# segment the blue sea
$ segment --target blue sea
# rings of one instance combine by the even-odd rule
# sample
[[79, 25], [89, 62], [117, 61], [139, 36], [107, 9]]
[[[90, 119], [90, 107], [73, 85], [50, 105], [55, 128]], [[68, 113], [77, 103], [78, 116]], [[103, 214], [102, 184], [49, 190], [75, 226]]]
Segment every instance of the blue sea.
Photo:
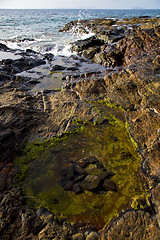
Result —
[[31, 10], [27, 9], [23, 10], [18, 10], [0, 9], [0, 42], [1, 42], [14, 49], [25, 49], [29, 48], [42, 53], [50, 52], [56, 55], [70, 55], [69, 44], [70, 43], [78, 39], [89, 37], [92, 33], [91, 31], [86, 35], [82, 35], [74, 32], [74, 28], [70, 33], [64, 33], [57, 31], [61, 28], [67, 23], [74, 20], [78, 20], [98, 18], [116, 18], [120, 19], [125, 18], [129, 18], [143, 16], [160, 17], [160, 10], [156, 9], [152, 10], [113, 10], [102, 9], [104, 10], [96, 9], [51, 9]]

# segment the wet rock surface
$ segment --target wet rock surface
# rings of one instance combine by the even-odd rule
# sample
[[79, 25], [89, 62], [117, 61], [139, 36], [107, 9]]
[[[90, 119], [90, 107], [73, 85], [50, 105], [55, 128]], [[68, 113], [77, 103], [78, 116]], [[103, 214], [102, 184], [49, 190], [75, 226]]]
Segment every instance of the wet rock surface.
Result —
[[[77, 194], [84, 192], [86, 190], [94, 192], [105, 191], [116, 191], [117, 189], [115, 183], [109, 179], [115, 174], [111, 172], [107, 172], [105, 168], [95, 157], [91, 157], [91, 158], [86, 159], [81, 159], [77, 164], [73, 163], [68, 164], [68, 165], [63, 167], [61, 171], [62, 178], [61, 183], [65, 190], [72, 191]], [[85, 164], [81, 166], [80, 166], [83, 161]]]
[[[29, 79], [15, 74], [46, 64], [45, 60], [52, 62], [55, 57], [50, 55], [38, 57], [36, 53], [30, 52], [20, 53], [22, 58], [14, 60], [8, 59], [0, 62], [0, 146], [0, 239], [101, 239], [160, 239], [159, 224], [160, 220], [159, 213], [159, 207], [160, 201], [159, 197], [160, 155], [160, 103], [159, 99], [160, 91], [160, 53], [159, 49], [160, 27], [160, 19], [141, 18], [121, 21], [109, 19], [83, 21], [81, 31], [85, 32], [87, 27], [95, 33], [95, 37], [73, 44], [72, 49], [82, 56], [106, 67], [103, 76], [95, 71], [76, 73], [78, 67], [70, 69], [74, 74], [65, 72], [63, 92], [55, 91], [55, 90], [39, 92], [34, 96], [23, 87]], [[145, 189], [149, 189], [150, 195], [149, 200], [151, 208], [147, 209], [132, 209], [122, 211], [118, 217], [113, 219], [104, 229], [98, 232], [94, 227], [86, 223], [79, 223], [72, 225], [66, 223], [65, 219], [54, 219], [54, 214], [43, 208], [37, 212], [29, 206], [16, 184], [16, 172], [13, 160], [15, 152], [20, 151], [20, 147], [27, 137], [31, 139], [38, 138], [49, 139], [53, 136], [60, 135], [69, 130], [74, 130], [77, 126], [72, 120], [81, 119], [82, 124], [86, 121], [103, 123], [104, 120], [86, 100], [96, 100], [105, 98], [111, 103], [115, 103], [123, 108], [131, 135], [138, 145], [139, 152], [142, 158], [141, 171]], [[63, 177], [64, 188], [69, 191], [73, 191], [77, 194], [86, 189], [93, 191], [97, 189], [102, 179], [102, 187], [107, 191], [116, 191], [116, 186], [111, 178], [113, 173], [108, 174], [102, 167], [98, 168], [97, 162], [87, 163], [82, 160], [78, 162], [65, 167], [62, 173]], [[91, 173], [95, 167], [100, 170], [100, 178], [95, 179]], [[77, 22], [71, 22], [62, 30], [67, 31]], [[5, 45], [0, 44], [0, 51], [11, 51]], [[53, 67], [49, 65], [52, 70], [57, 71], [56, 62]], [[86, 61], [81, 59], [79, 64], [82, 65]], [[34, 86], [30, 83], [27, 90]], [[84, 187], [78, 183], [83, 181]]]
[[[159, 35], [159, 26], [160, 24], [159, 19], [131, 19], [127, 19], [123, 21], [100, 19], [94, 20], [82, 21], [82, 31], [87, 27], [89, 32], [90, 31], [96, 35], [84, 40], [78, 41], [72, 44], [72, 50], [83, 56], [90, 59], [94, 62], [101, 64], [107, 67], [112, 67], [124, 65], [129, 64], [136, 61], [137, 57], [144, 55], [145, 51], [149, 51], [154, 45], [158, 43]], [[74, 25], [76, 27], [77, 21], [67, 24], [63, 31], [69, 31]], [[139, 26], [140, 23], [144, 25]], [[127, 23], [127, 25], [124, 24]]]

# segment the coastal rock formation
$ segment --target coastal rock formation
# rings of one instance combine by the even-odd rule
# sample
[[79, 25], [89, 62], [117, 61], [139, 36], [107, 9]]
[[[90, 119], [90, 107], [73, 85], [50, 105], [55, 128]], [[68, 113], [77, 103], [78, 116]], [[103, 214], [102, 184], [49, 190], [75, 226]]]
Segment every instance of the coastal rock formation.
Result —
[[144, 55], [146, 50], [148, 54], [151, 51], [153, 46], [158, 48], [159, 36], [159, 23], [157, 20], [157, 24], [153, 26], [155, 28], [150, 28], [151, 26], [147, 24], [145, 27], [141, 27], [133, 28], [127, 32], [125, 32], [117, 27], [117, 28], [106, 33], [106, 32], [96, 34], [96, 35], [85, 40], [80, 40], [72, 44], [72, 51], [75, 51], [82, 56], [86, 58], [90, 59], [95, 62], [103, 65], [107, 67], [113, 67], [117, 66], [126, 65], [133, 63], [139, 58]]
[[[44, 59], [39, 58], [36, 53], [27, 52], [21, 59], [13, 60], [1, 60], [0, 65], [1, 70], [0, 77], [0, 162], [0, 239], [94, 239], [127, 239], [160, 239], [159, 225], [160, 221], [160, 198], [159, 194], [160, 158], [160, 103], [159, 99], [160, 93], [160, 20], [148, 18], [132, 18], [134, 19], [120, 21], [109, 19], [86, 20], [82, 22], [81, 32], [93, 31], [96, 36], [72, 44], [72, 50], [96, 63], [106, 66], [106, 72], [98, 77], [94, 74], [83, 75], [65, 80], [63, 91], [40, 92], [35, 97], [28, 92], [19, 89], [26, 79], [19, 77], [15, 74], [45, 63]], [[131, 138], [137, 145], [139, 153], [142, 159], [140, 171], [144, 187], [149, 192], [148, 205], [140, 202], [132, 203], [116, 217], [100, 231], [94, 228], [91, 224], [79, 222], [73, 225], [66, 222], [64, 218], [56, 218], [53, 213], [43, 207], [36, 211], [29, 206], [26, 198], [16, 186], [17, 182], [16, 178], [17, 170], [14, 165], [14, 153], [22, 151], [21, 147], [27, 138], [31, 140], [37, 139], [45, 140], [57, 136], [61, 136], [68, 131], [73, 131], [79, 128], [77, 122], [83, 125], [87, 123], [100, 124], [107, 120], [101, 112], [97, 112], [91, 102], [103, 101], [113, 106], [123, 109]], [[99, 167], [97, 161], [91, 163], [81, 158], [78, 163], [71, 163], [62, 169], [63, 184], [65, 189], [79, 193], [84, 190], [97, 191], [102, 182], [102, 190], [116, 191], [117, 187], [111, 178], [114, 174], [103, 170], [103, 166]], [[70, 22], [62, 31], [68, 31], [79, 22]], [[1, 44], [0, 49], [4, 51], [10, 51], [5, 45]], [[57, 71], [58, 67], [54, 65], [51, 70]], [[53, 56], [43, 57], [49, 61]], [[101, 172], [95, 175], [92, 173], [96, 170]], [[82, 186], [78, 184], [81, 180]]]
[[128, 212], [125, 213], [118, 219], [104, 230], [104, 233], [102, 233], [102, 239], [154, 239], [158, 240], [160, 236], [159, 229], [155, 220], [150, 214], [140, 210], [136, 211]]
[[[77, 164], [73, 163], [70, 163], [63, 167], [61, 173], [63, 177], [61, 181], [62, 185], [64, 188], [66, 190], [75, 192], [77, 194], [81, 193], [87, 190], [90, 191], [94, 192], [105, 191], [116, 191], [117, 189], [115, 183], [109, 179], [114, 175], [114, 173], [106, 171], [104, 167], [95, 157], [91, 157], [91, 158], [86, 159], [81, 159], [80, 162], [81, 163], [77, 162]], [[85, 164], [81, 167], [80, 165], [83, 161]]]

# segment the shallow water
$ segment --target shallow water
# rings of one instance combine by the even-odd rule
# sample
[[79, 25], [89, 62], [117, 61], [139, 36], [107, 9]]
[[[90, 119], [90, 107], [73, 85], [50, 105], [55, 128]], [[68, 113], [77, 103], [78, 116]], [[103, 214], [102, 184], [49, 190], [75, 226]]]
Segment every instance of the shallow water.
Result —
[[62, 73], [58, 72], [59, 73], [55, 73], [51, 75], [45, 76], [42, 78], [38, 79], [39, 83], [38, 83], [31, 89], [31, 93], [35, 94], [35, 93], [47, 90], [57, 90], [61, 89], [63, 83], [62, 78]]
[[[56, 146], [47, 148], [36, 157], [29, 165], [29, 170], [23, 184], [27, 196], [33, 198], [38, 204], [45, 206], [52, 211], [58, 216], [66, 217], [68, 221], [73, 222], [81, 221], [93, 224], [96, 228], [100, 229], [126, 206], [131, 202], [134, 197], [143, 193], [143, 190], [139, 174], [139, 168], [141, 160], [136, 151], [136, 149], [129, 137], [128, 132], [125, 126], [125, 122], [118, 120], [118, 121], [97, 126], [86, 126], [84, 131], [81, 133], [73, 135], [69, 138], [56, 144]], [[65, 191], [60, 184], [62, 167], [68, 162], [73, 162], [89, 156], [95, 156], [104, 165], [106, 169], [115, 173], [112, 179], [116, 184], [118, 191], [113, 193], [112, 191], [95, 193], [87, 191], [77, 195], [70, 191]], [[122, 116], [119, 117], [123, 120]]]
[[0, 51], [0, 61], [6, 59], [13, 59], [14, 60], [19, 59], [22, 57], [19, 55], [14, 54], [16, 53], [8, 52]]
[[[12, 48], [17, 49], [17, 48], [24, 49], [30, 48], [36, 51], [43, 53], [47, 52], [51, 52], [56, 55], [70, 55], [69, 47], [69, 43], [75, 41], [75, 40], [84, 38], [84, 36], [80, 34], [76, 34], [74, 30], [70, 33], [62, 33], [57, 31], [69, 22], [74, 20], [78, 20], [98, 18], [128, 18], [142, 16], [149, 16], [153, 17], [160, 16], [160, 9], [143, 9], [139, 10], [97, 9], [32, 9], [18, 10], [14, 9], [10, 10], [4, 9], [0, 9], [0, 41]], [[92, 33], [90, 31], [88, 35], [89, 37]]]
[[[105, 67], [98, 64], [95, 64], [86, 59], [81, 60], [81, 58], [75, 55], [73, 55], [69, 57], [63, 56], [54, 56], [53, 60], [51, 61], [46, 61], [46, 64], [42, 65], [26, 71], [17, 74], [15, 75], [30, 79], [35, 80], [34, 85], [36, 85], [29, 88], [29, 89], [32, 94], [35, 94], [42, 91], [49, 90], [61, 89], [63, 87], [63, 83], [66, 83], [66, 81], [63, 81], [62, 78], [66, 78], [66, 76], [72, 77], [71, 76], [78, 78], [81, 75], [87, 73], [99, 73], [99, 76], [103, 76], [105, 69], [106, 71]], [[51, 69], [56, 65], [57, 65], [61, 67], [64, 67], [64, 70], [59, 70], [55, 71]]]

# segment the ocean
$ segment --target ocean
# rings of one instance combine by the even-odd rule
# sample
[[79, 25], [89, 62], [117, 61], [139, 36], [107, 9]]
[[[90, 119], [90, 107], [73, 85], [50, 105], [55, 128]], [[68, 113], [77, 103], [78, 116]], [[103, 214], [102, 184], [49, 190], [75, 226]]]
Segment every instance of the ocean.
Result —
[[127, 10], [87, 9], [48, 9], [32, 10], [0, 9], [0, 42], [4, 43], [9, 47], [15, 49], [25, 49], [29, 48], [38, 52], [43, 53], [51, 52], [55, 55], [64, 55], [66, 56], [71, 54], [70, 49], [70, 43], [76, 40], [85, 38], [91, 36], [92, 32], [86, 35], [82, 35], [74, 32], [74, 28], [70, 33], [65, 33], [57, 31], [67, 23], [74, 20], [80, 20], [98, 18], [118, 18], [118, 19], [135, 17], [144, 16], [156, 17], [160, 17], [160, 9], [148, 10]]

